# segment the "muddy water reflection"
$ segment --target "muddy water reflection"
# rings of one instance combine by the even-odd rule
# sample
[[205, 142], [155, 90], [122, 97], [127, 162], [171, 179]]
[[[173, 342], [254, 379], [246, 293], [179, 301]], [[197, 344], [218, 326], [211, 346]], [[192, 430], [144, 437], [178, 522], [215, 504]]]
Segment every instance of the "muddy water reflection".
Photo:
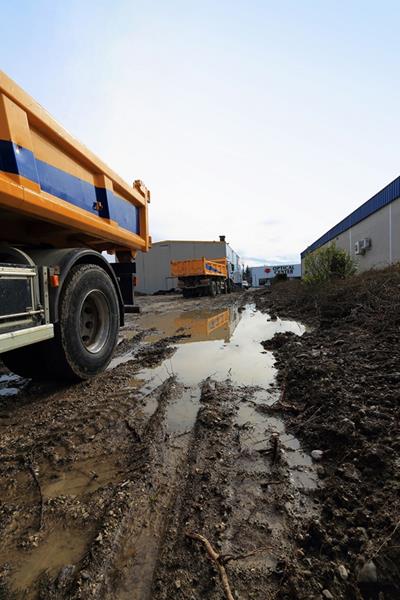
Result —
[[[276, 332], [291, 331], [300, 335], [305, 331], [303, 326], [291, 321], [269, 321], [268, 316], [257, 311], [253, 305], [247, 305], [241, 313], [236, 308], [217, 313], [201, 311], [184, 314], [171, 313], [158, 317], [156, 321], [149, 321], [146, 325], [156, 327], [160, 334], [171, 335], [184, 331], [191, 334], [191, 338], [184, 338], [176, 344], [176, 353], [156, 368], [150, 368], [140, 371], [132, 382], [132, 386], [140, 389], [143, 394], [147, 395], [170, 376], [175, 375], [180, 383], [185, 385], [187, 392], [171, 405], [169, 417], [170, 429], [174, 431], [190, 426], [196, 417], [200, 397], [199, 386], [208, 376], [217, 381], [229, 380], [232, 384], [265, 387], [274, 380], [275, 374], [273, 354], [262, 352], [261, 341], [273, 337]], [[149, 402], [148, 407], [150, 413], [154, 407]]]
[[[148, 381], [153, 379], [155, 386], [174, 373], [182, 383], [189, 386], [197, 385], [209, 376], [218, 381], [230, 380], [234, 385], [266, 386], [272, 382], [275, 374], [273, 353], [262, 352], [261, 341], [272, 338], [277, 332], [291, 331], [300, 336], [306, 330], [300, 323], [281, 320], [269, 321], [268, 316], [256, 310], [254, 305], [247, 305], [241, 313], [230, 311], [229, 320], [220, 319], [221, 325], [213, 329], [206, 341], [197, 341], [196, 335], [178, 342], [176, 353], [156, 369], [146, 369], [140, 372], [139, 379]], [[199, 318], [201, 326], [195, 323], [195, 313], [192, 313], [190, 331], [197, 331], [202, 327], [205, 332], [204, 322], [206, 318], [202, 313]], [[170, 335], [178, 330], [172, 331], [170, 315], [164, 315], [165, 325], [161, 330]], [[174, 323], [179, 324], [181, 320], [173, 318]], [[158, 327], [160, 327], [160, 317]]]
[[[271, 433], [278, 432], [286, 455], [285, 459], [291, 474], [292, 481], [298, 488], [311, 489], [316, 486], [316, 478], [309, 456], [301, 450], [298, 440], [285, 432], [284, 422], [279, 418], [270, 416], [256, 409], [260, 406], [272, 404], [277, 399], [276, 392], [266, 388], [275, 381], [276, 372], [272, 353], [263, 351], [260, 342], [273, 337], [276, 333], [290, 331], [301, 336], [305, 330], [304, 326], [294, 321], [277, 320], [271, 321], [268, 316], [256, 310], [254, 305], [249, 304], [240, 312], [236, 309], [213, 314], [202, 311], [185, 314], [169, 314], [158, 316], [156, 321], [149, 321], [148, 326], [156, 327], [157, 331], [165, 336], [183, 332], [190, 333], [191, 337], [178, 342], [175, 354], [157, 367], [145, 369], [138, 373], [132, 383], [145, 396], [150, 396], [153, 390], [173, 374], [184, 386], [184, 393], [171, 404], [168, 411], [168, 425], [171, 433], [190, 428], [194, 424], [200, 401], [200, 383], [209, 377], [218, 381], [228, 381], [235, 386], [250, 386], [249, 400], [241, 404], [236, 419], [239, 427], [248, 426], [248, 434], [244, 442], [252, 454], [261, 450], [259, 444], [267, 442]], [[152, 401], [146, 403], [144, 411], [150, 414], [156, 409]], [[254, 468], [265, 469], [263, 461], [255, 461], [253, 456], [251, 460]]]
[[183, 338], [181, 343], [217, 340], [222, 339], [228, 342], [240, 319], [240, 313], [237, 307], [232, 307], [224, 310], [214, 311], [201, 310], [184, 312], [176, 311], [161, 315], [152, 315], [144, 316], [141, 320], [141, 326], [145, 329], [154, 330], [152, 337], [161, 337], [156, 333], [170, 336], [180, 333], [190, 335], [190, 338]]

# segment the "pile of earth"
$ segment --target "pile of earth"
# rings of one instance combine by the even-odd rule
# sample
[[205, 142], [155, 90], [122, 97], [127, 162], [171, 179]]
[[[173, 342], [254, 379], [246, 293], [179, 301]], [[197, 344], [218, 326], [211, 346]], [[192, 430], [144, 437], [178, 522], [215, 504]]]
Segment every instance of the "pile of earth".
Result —
[[288, 593], [303, 584], [303, 592], [295, 597], [314, 598], [315, 589], [312, 581], [316, 577], [327, 593], [319, 597], [400, 599], [400, 410], [400, 266], [380, 271], [373, 271], [345, 280], [330, 283], [321, 288], [311, 288], [300, 283], [288, 282], [273, 286], [272, 290], [255, 294], [255, 302], [261, 310], [281, 316], [291, 316], [311, 325], [311, 329], [300, 338], [290, 333], [280, 334], [263, 345], [274, 351], [282, 390], [280, 401], [273, 408], [285, 414], [287, 426], [311, 452], [318, 465], [318, 472], [324, 486], [318, 491], [322, 509], [320, 520], [310, 520], [299, 537], [301, 547], [296, 568], [287, 577], [285, 587]]

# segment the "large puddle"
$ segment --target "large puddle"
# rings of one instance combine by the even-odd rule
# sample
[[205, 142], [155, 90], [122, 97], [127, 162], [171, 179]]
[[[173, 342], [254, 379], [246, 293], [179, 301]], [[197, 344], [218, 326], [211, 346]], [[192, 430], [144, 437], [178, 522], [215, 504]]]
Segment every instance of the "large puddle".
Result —
[[[273, 353], [262, 351], [261, 341], [272, 338], [276, 333], [290, 331], [301, 336], [305, 330], [304, 326], [296, 322], [277, 319], [273, 321], [269, 320], [268, 316], [256, 310], [254, 305], [249, 304], [240, 312], [236, 307], [217, 312], [194, 311], [190, 313], [170, 313], [154, 318], [149, 318], [145, 325], [153, 330], [152, 336], [163, 337], [178, 334], [188, 335], [177, 342], [175, 355], [157, 367], [141, 371], [137, 376], [140, 381], [153, 381], [154, 385], [158, 385], [172, 374], [176, 375], [180, 382], [189, 386], [197, 385], [208, 377], [218, 381], [230, 380], [232, 384], [265, 387], [273, 381], [275, 376]], [[132, 354], [128, 353], [117, 358], [111, 363], [111, 368], [133, 359]]]
[[[280, 393], [273, 386], [276, 377], [275, 360], [272, 353], [264, 351], [261, 342], [272, 338], [276, 333], [291, 332], [300, 336], [305, 332], [305, 327], [297, 322], [286, 320], [270, 320], [267, 315], [257, 310], [252, 303], [241, 309], [234, 307], [221, 311], [198, 311], [151, 316], [146, 319], [144, 325], [151, 330], [152, 340], [181, 333], [187, 335], [176, 343], [176, 352], [159, 366], [140, 370], [131, 381], [131, 385], [143, 398], [142, 411], [149, 415], [155, 411], [157, 404], [151, 393], [169, 377], [174, 376], [184, 387], [183, 393], [169, 405], [167, 417], [169, 432], [173, 434], [188, 430], [194, 423], [200, 404], [200, 386], [207, 377], [217, 381], [226, 381], [237, 387], [249, 387], [248, 399], [241, 404], [236, 419], [238, 426], [247, 428], [248, 432], [246, 443], [250, 451], [260, 452], [272, 433], [278, 434], [290, 470], [293, 483], [300, 489], [314, 489], [317, 480], [310, 456], [301, 449], [299, 441], [293, 436], [286, 433], [283, 420], [275, 416], [270, 416], [265, 409], [278, 399]], [[132, 353], [116, 358], [113, 366], [133, 359]], [[252, 456], [254, 467], [258, 467]]]

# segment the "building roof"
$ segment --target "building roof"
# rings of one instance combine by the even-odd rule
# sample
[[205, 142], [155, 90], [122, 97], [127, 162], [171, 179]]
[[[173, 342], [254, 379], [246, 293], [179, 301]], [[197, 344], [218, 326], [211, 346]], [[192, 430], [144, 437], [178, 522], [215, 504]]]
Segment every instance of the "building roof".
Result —
[[301, 258], [332, 240], [344, 232], [395, 200], [400, 197], [400, 177], [398, 177], [390, 183], [371, 198], [350, 214], [304, 250], [301, 254]]

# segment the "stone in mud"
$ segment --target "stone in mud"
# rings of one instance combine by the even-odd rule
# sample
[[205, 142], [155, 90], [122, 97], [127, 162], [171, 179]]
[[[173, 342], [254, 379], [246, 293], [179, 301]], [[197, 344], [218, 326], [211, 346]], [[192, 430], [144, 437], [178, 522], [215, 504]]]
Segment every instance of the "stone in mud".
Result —
[[342, 564], [338, 566], [338, 573], [342, 580], [347, 580], [348, 578], [348, 572], [346, 568]]
[[360, 474], [359, 472], [354, 465], [350, 464], [347, 464], [343, 466], [342, 474], [344, 478], [350, 481], [360, 481]]
[[358, 574], [357, 580], [361, 583], [373, 583], [377, 582], [377, 571], [375, 563], [371, 560], [363, 565]]
[[65, 586], [66, 586], [69, 580], [72, 576], [75, 570], [75, 565], [67, 565], [63, 567], [62, 567], [58, 575], [57, 580], [57, 587], [60, 589]]
[[324, 452], [320, 450], [313, 450], [311, 453], [311, 458], [312, 456], [313, 460], [318, 461], [322, 460]]

